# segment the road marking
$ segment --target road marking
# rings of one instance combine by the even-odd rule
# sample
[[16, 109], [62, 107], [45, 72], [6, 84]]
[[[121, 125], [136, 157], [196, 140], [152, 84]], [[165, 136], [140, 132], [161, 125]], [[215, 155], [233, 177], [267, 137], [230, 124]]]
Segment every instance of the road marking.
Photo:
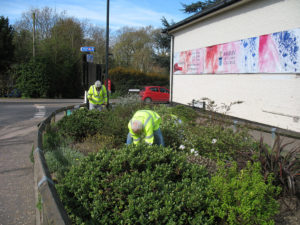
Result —
[[45, 106], [35, 105], [35, 107], [36, 107], [38, 111], [35, 113], [34, 118], [41, 118], [45, 117], [46, 111]]

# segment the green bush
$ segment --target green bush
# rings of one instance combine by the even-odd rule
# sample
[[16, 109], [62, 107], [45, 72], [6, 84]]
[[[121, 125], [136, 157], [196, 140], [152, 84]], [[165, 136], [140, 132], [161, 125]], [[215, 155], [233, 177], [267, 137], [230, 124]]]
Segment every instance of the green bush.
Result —
[[278, 211], [279, 206], [274, 198], [279, 194], [280, 188], [272, 185], [273, 178], [270, 174], [266, 182], [261, 173], [261, 167], [259, 163], [253, 163], [255, 164], [248, 163], [246, 168], [245, 168], [240, 171], [237, 170], [237, 166], [234, 162], [233, 167], [225, 168], [223, 164], [219, 167], [219, 171], [211, 178], [209, 186], [209, 195], [211, 200], [208, 209], [209, 214], [211, 215], [211, 219], [215, 221], [219, 221], [219, 224], [274, 224], [272, 218]]
[[237, 160], [240, 155], [239, 153], [247, 151], [255, 151], [257, 147], [256, 142], [251, 138], [247, 132], [238, 132], [236, 133], [230, 128], [218, 125], [210, 125], [206, 126], [192, 126], [188, 127], [185, 131], [185, 138], [181, 143], [188, 149], [193, 149], [203, 156], [214, 159], [227, 160]]
[[49, 87], [49, 82], [48, 77], [46, 73], [46, 67], [43, 63], [33, 60], [32, 60], [27, 63], [20, 64], [16, 69], [17, 79], [16, 87], [21, 91], [23, 96], [26, 97], [43, 97], [47, 96], [47, 94]]
[[97, 111], [99, 110], [88, 110], [85, 108], [83, 109], [74, 111], [70, 116], [66, 116], [61, 119], [58, 123], [57, 125], [61, 133], [62, 133], [67, 136], [72, 137], [75, 141], [79, 141], [83, 140], [87, 136], [96, 134], [101, 128], [104, 124], [100, 122], [104, 120], [104, 119], [102, 115], [104, 113]]
[[83, 156], [82, 154], [73, 149], [67, 147], [63, 147], [57, 149], [53, 151], [49, 151], [45, 153], [45, 157], [50, 173], [55, 174], [55, 176], [59, 179], [63, 177], [66, 172], [73, 166], [71, 165], [76, 165]]
[[82, 160], [79, 166], [72, 167], [63, 180], [56, 186], [61, 199], [74, 224], [209, 224], [208, 216], [205, 212], [208, 206], [208, 200], [206, 194], [209, 181], [206, 170], [202, 166], [188, 163], [186, 159], [186, 154], [177, 151], [173, 149], [156, 146], [137, 145], [139, 146], [130, 145], [118, 150], [109, 150], [105, 149], [101, 150], [96, 154], [91, 154]]

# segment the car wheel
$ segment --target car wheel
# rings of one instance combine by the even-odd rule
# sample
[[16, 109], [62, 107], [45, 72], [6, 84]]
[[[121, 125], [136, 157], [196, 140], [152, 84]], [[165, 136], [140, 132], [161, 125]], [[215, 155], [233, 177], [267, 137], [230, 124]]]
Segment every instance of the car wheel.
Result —
[[144, 99], [144, 102], [147, 103], [151, 103], [152, 101], [152, 99], [148, 97]]

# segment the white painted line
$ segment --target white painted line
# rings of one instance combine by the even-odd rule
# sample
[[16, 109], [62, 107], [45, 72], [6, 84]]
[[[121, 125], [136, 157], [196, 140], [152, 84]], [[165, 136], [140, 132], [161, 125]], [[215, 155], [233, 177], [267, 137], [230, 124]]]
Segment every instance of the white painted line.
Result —
[[45, 117], [46, 112], [45, 107], [46, 106], [36, 105], [34, 106], [37, 108], [38, 112], [35, 113], [34, 118], [41, 118]]

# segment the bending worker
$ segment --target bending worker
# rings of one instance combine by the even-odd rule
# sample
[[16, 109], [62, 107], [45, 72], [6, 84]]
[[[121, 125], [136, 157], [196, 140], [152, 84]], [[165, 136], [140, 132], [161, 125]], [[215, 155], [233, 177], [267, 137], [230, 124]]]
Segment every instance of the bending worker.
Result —
[[105, 104], [106, 107], [107, 103], [107, 94], [106, 87], [103, 85], [101, 83], [98, 79], [93, 86], [92, 84], [88, 92], [89, 105], [89, 109], [91, 110], [94, 109], [98, 109], [100, 112], [103, 108]]
[[137, 144], [143, 141], [148, 144], [152, 145], [153, 143], [155, 144], [164, 146], [164, 142], [163, 137], [161, 131], [159, 127], [161, 120], [160, 116], [155, 112], [151, 110], [138, 110], [134, 115], [131, 120], [130, 120], [128, 125], [129, 131], [127, 138], [127, 144], [131, 144], [132, 143]]

